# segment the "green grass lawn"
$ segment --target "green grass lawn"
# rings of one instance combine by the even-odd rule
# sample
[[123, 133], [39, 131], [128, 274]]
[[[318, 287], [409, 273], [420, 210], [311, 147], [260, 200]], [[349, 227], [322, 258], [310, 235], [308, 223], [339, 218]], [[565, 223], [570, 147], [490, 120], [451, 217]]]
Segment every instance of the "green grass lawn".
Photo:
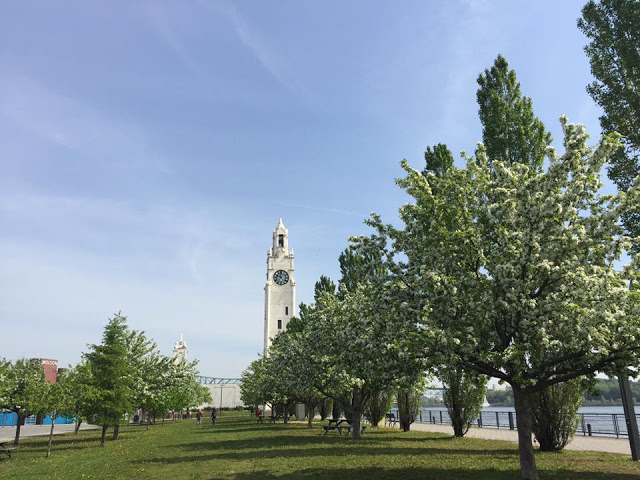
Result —
[[[461, 479], [484, 480], [519, 479], [518, 453], [514, 443], [454, 438], [445, 435], [420, 432], [403, 432], [386, 428], [368, 428], [360, 442], [331, 432], [325, 437], [319, 423], [310, 430], [303, 424], [258, 424], [245, 412], [223, 413], [215, 427], [206, 422], [198, 428], [195, 419], [154, 426], [147, 430], [143, 427], [129, 426], [121, 428], [121, 440], [109, 441], [104, 448], [99, 447], [99, 430], [55, 436], [51, 459], [44, 458], [47, 440], [43, 437], [23, 439], [12, 460], [0, 460], [0, 479], [153, 479], [274, 479], [293, 480], [311, 478], [350, 480]], [[588, 452], [563, 452], [558, 454], [542, 453], [536, 455], [542, 479], [640, 479], [640, 466], [631, 462], [628, 456]]]

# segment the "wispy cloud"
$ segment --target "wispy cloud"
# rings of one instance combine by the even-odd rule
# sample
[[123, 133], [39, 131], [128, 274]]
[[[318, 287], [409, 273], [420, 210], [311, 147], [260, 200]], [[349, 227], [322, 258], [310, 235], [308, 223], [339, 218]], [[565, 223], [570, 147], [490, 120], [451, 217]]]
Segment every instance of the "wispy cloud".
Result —
[[200, 5], [207, 9], [215, 12], [227, 19], [240, 41], [277, 83], [303, 100], [307, 105], [319, 110], [323, 106], [310, 91], [297, 78], [290, 65], [272, 44], [259, 32], [257, 27], [249, 23], [236, 7], [234, 3], [222, 2], [210, 3], [203, 0], [199, 0]]
[[370, 215], [355, 211], [336, 208], [326, 207], [321, 207], [315, 206], [296, 203], [280, 202], [276, 202], [276, 204], [281, 205], [288, 208], [297, 208], [310, 210], [330, 213], [334, 213], [342, 215], [354, 216], [362, 219], [366, 218]]
[[0, 114], [10, 122], [46, 141], [50, 142], [59, 147], [79, 153], [84, 157], [93, 161], [104, 162], [114, 167], [120, 166], [128, 169], [137, 166], [153, 167], [166, 173], [169, 171], [168, 163], [149, 143], [140, 127], [121, 118], [115, 118], [81, 101], [51, 90], [31, 78], [23, 76], [0, 77]]
[[180, 34], [174, 26], [172, 21], [171, 14], [165, 6], [161, 3], [156, 2], [149, 4], [145, 12], [148, 21], [159, 37], [188, 69], [197, 74], [201, 74], [201, 67], [191, 53], [191, 49], [184, 42]]

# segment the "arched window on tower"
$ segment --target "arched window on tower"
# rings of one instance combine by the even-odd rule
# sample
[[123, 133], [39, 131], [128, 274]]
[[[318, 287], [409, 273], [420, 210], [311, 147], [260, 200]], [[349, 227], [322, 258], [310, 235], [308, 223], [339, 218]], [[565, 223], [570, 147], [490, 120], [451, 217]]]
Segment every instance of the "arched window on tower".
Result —
[[282, 320], [279, 319], [278, 322], [278, 328], [279, 330], [282, 329]]
[[278, 246], [280, 247], [284, 247], [284, 236], [283, 234], [279, 234], [278, 237]]

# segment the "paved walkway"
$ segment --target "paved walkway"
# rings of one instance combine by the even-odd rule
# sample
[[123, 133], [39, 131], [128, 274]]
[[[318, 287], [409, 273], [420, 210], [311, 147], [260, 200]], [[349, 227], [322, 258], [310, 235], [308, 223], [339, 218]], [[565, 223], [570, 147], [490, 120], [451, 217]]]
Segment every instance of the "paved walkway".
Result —
[[[20, 430], [20, 438], [23, 438], [37, 436], [49, 436], [51, 425], [23, 425]], [[16, 427], [0, 427], [0, 442], [4, 442], [13, 441], [15, 437]], [[54, 430], [54, 435], [61, 434], [74, 431], [75, 424], [56, 424]], [[100, 428], [94, 425], [82, 424], [80, 425], [80, 430], [84, 430]]]
[[[617, 438], [594, 436], [590, 437], [576, 434], [573, 439], [565, 448], [568, 450], [583, 450], [598, 451], [631, 455], [629, 442], [627, 438], [615, 439]], [[517, 432], [514, 430], [489, 428], [481, 428], [473, 427], [466, 433], [466, 437], [517, 442]], [[410, 429], [418, 431], [441, 432], [453, 435], [453, 430], [451, 426], [425, 423], [413, 423]]]

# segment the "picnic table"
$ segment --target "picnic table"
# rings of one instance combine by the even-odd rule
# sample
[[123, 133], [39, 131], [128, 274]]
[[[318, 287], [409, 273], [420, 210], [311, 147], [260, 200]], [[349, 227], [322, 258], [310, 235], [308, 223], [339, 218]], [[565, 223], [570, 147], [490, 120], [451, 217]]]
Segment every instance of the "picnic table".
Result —
[[[328, 419], [328, 425], [323, 426], [324, 430], [324, 436], [331, 430], [337, 430], [340, 435], [342, 435], [342, 430], [346, 428], [347, 436], [349, 435], [352, 429], [352, 421], [347, 419]], [[364, 433], [366, 426], [361, 426], [361, 433]]]
[[10, 459], [12, 452], [18, 447], [10, 446], [8, 442], [0, 442], [0, 454], [5, 453]]
[[[272, 415], [267, 417], [271, 423], [276, 423], [279, 419], [284, 418], [284, 416], [280, 414], [276, 414], [278, 415]], [[265, 418], [265, 416], [261, 414], [262, 415], [256, 415], [257, 421], [257, 423], [263, 423]]]

